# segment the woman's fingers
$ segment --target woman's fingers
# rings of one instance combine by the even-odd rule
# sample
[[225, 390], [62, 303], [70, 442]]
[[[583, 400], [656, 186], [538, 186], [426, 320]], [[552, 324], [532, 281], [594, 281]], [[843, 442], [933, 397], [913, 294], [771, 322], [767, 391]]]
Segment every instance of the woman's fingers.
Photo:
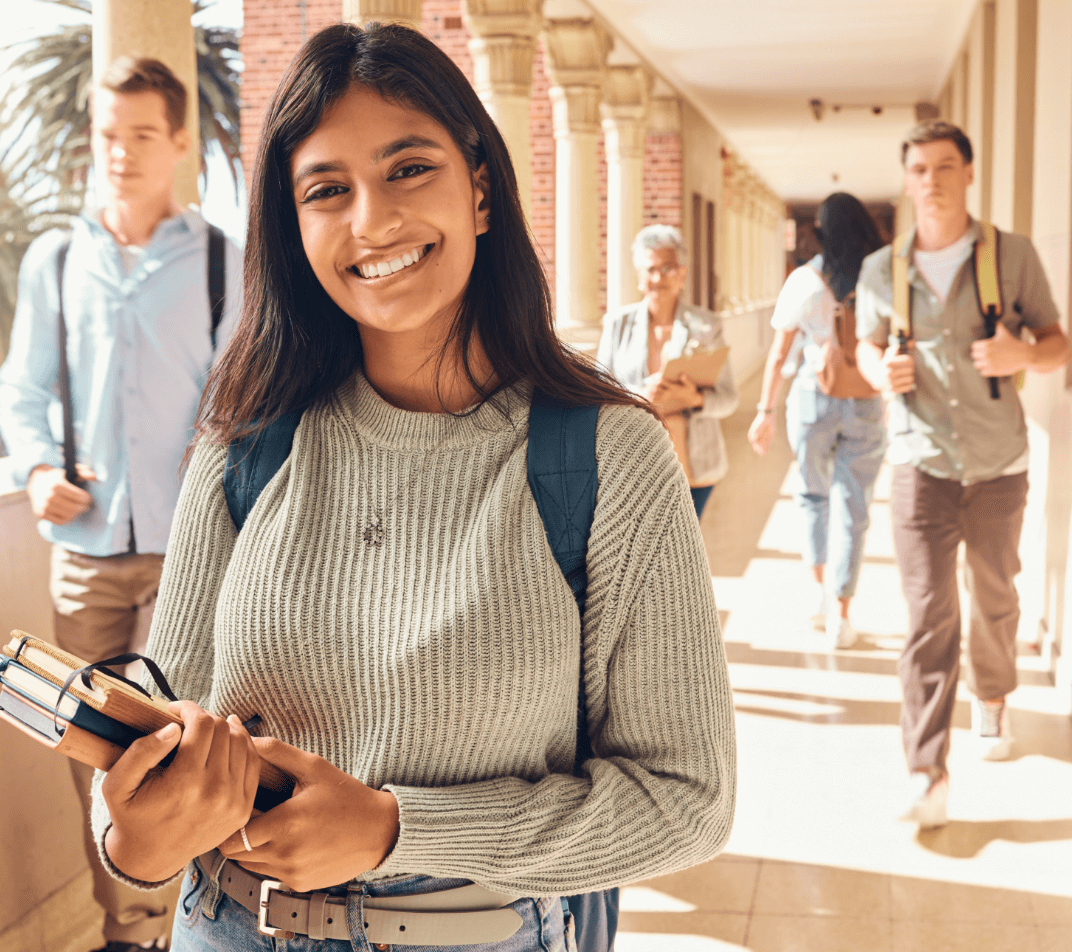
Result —
[[104, 782], [109, 793], [127, 801], [137, 790], [144, 780], [147, 773], [161, 762], [180, 740], [181, 730], [177, 724], [170, 724], [165, 728], [135, 740], [107, 775]]

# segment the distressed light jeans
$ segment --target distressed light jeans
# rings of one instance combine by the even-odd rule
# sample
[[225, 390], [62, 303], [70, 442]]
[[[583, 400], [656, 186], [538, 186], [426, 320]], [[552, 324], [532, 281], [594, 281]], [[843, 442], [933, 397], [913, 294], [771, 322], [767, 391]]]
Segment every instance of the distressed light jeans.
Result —
[[364, 934], [360, 912], [363, 896], [378, 897], [426, 893], [467, 885], [465, 880], [436, 878], [420, 875], [333, 888], [328, 892], [347, 896], [347, 917], [351, 934], [349, 940], [315, 940], [301, 934], [287, 940], [271, 938], [258, 932], [257, 916], [220, 891], [208, 871], [194, 861], [183, 877], [171, 944], [172, 952], [341, 952], [371, 952], [386, 947], [399, 952], [449, 952], [463, 949], [467, 952], [576, 952], [572, 924], [567, 924], [560, 898], [522, 898], [510, 905], [522, 918], [521, 928], [508, 939], [496, 943], [441, 946], [372, 945]]
[[[804, 560], [808, 566], [826, 565], [831, 554], [828, 588], [836, 598], [853, 597], [862, 564], [864, 540], [869, 523], [869, 506], [885, 448], [882, 398], [838, 399], [800, 385], [799, 377], [791, 388], [787, 402], [787, 434], [798, 463], [798, 489], [794, 496], [804, 512], [806, 522]], [[828, 554], [828, 538], [834, 542]]]

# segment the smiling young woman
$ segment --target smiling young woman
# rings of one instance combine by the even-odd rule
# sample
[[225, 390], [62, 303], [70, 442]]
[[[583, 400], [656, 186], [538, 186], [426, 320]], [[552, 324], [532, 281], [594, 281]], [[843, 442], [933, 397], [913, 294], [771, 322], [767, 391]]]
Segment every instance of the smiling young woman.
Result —
[[[242, 325], [210, 378], [169, 549], [149, 649], [180, 697], [185, 731], [138, 741], [108, 775], [95, 799], [94, 826], [103, 857], [117, 876], [142, 888], [187, 871], [172, 950], [255, 949], [278, 920], [336, 952], [385, 944], [525, 951], [574, 948], [573, 931], [559, 898], [682, 868], [715, 855], [730, 833], [736, 780], [733, 717], [717, 614], [687, 485], [665, 432], [646, 406], [556, 339], [544, 276], [524, 220], [505, 143], [471, 87], [435, 44], [404, 27], [337, 25], [313, 37], [292, 63], [267, 113], [253, 182]], [[537, 390], [564, 406], [599, 407], [594, 441], [599, 486], [587, 549], [587, 600], [582, 614], [552, 551], [527, 472], [529, 412]], [[291, 450], [237, 532], [222, 487], [228, 445], [286, 414], [301, 414]], [[297, 778], [294, 796], [263, 815], [252, 815], [255, 751]], [[576, 776], [578, 681], [583, 671], [592, 754]], [[146, 772], [177, 746], [174, 761], [145, 784]], [[242, 724], [257, 715], [263, 736], [251, 739]], [[434, 930], [422, 932], [422, 910], [434, 913]], [[270, 897], [258, 923], [256, 896]]]

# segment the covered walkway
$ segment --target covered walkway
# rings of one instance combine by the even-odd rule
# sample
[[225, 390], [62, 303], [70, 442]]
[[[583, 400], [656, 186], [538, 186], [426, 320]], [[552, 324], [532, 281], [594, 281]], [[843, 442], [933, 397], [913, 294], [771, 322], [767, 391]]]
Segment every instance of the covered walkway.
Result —
[[971, 751], [969, 696], [962, 685], [951, 755], [950, 824], [929, 834], [895, 819], [904, 805], [905, 774], [898, 722], [901, 696], [895, 667], [907, 624], [892, 549], [887, 504], [888, 469], [879, 479], [861, 581], [853, 611], [860, 637], [854, 650], [832, 653], [801, 617], [806, 598], [797, 509], [791, 497], [795, 465], [781, 430], [765, 458], [754, 455], [745, 438], [759, 382], [752, 379], [725, 430], [733, 467], [708, 504], [702, 525], [724, 630], [736, 707], [740, 772], [736, 823], [726, 853], [710, 864], [628, 888], [623, 893], [623, 930], [617, 952], [711, 952], [744, 948], [758, 952], [1060, 952], [1072, 948], [1072, 731], [1064, 701], [1034, 645], [1020, 644], [1020, 686], [1010, 699], [1017, 750], [1009, 763], [982, 763]]

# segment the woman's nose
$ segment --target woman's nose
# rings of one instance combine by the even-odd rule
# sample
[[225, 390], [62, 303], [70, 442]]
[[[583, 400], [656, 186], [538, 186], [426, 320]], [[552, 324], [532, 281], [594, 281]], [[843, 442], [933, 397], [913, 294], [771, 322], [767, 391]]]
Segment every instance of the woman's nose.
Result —
[[375, 188], [355, 188], [351, 212], [350, 228], [354, 237], [375, 245], [386, 244], [399, 225], [402, 217], [399, 208], [391, 198]]

